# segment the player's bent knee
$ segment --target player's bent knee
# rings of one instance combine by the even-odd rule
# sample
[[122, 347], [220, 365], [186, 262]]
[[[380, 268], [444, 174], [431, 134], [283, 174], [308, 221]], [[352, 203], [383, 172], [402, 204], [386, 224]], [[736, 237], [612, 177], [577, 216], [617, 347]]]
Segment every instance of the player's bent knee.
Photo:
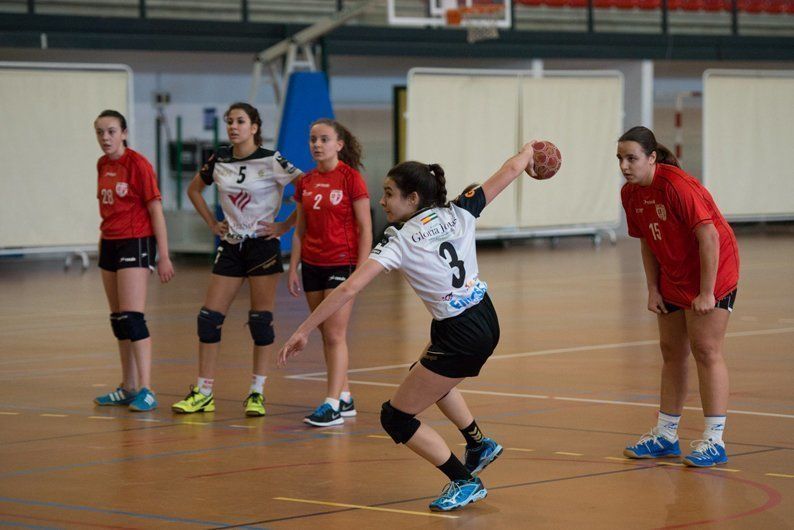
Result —
[[119, 321], [123, 329], [122, 333], [126, 335], [127, 338], [133, 342], [143, 340], [150, 337], [149, 331], [144, 317], [144, 313], [129, 311], [124, 311], [120, 313]]
[[225, 318], [224, 314], [202, 307], [199, 312], [197, 319], [197, 326], [199, 342], [211, 344], [220, 342], [221, 338], [221, 329]]
[[394, 407], [388, 401], [383, 403], [380, 418], [382, 426], [388, 435], [393, 439], [395, 443], [403, 444], [409, 441], [420, 427], [421, 423], [414, 415], [406, 413]]
[[110, 313], [110, 321], [113, 333], [117, 340], [129, 340], [129, 336], [126, 328], [121, 322], [121, 318], [122, 314], [117, 312]]
[[249, 311], [249, 318], [248, 323], [250, 332], [253, 340], [256, 346], [266, 346], [272, 344], [275, 340], [275, 334], [273, 328], [273, 313], [269, 311], [252, 311]]

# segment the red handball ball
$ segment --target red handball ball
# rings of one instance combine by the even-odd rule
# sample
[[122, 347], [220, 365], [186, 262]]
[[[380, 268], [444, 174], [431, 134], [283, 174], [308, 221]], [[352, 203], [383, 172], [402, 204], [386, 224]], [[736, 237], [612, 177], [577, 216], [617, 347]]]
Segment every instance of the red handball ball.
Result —
[[534, 168], [536, 175], [532, 177], [539, 180], [550, 179], [560, 170], [562, 159], [560, 151], [552, 142], [545, 141], [537, 141], [533, 143], [534, 155]]

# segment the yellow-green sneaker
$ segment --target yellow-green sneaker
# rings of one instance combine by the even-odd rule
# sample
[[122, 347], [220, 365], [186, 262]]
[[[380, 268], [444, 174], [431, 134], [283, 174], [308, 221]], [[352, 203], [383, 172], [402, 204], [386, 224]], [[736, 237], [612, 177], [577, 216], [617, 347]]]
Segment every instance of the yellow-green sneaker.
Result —
[[214, 394], [206, 395], [202, 394], [197, 387], [191, 385], [189, 394], [183, 400], [173, 404], [171, 408], [174, 412], [181, 413], [212, 412], [215, 410], [214, 399]]
[[245, 403], [245, 412], [246, 416], [265, 416], [264, 397], [261, 393], [253, 392], [246, 398]]

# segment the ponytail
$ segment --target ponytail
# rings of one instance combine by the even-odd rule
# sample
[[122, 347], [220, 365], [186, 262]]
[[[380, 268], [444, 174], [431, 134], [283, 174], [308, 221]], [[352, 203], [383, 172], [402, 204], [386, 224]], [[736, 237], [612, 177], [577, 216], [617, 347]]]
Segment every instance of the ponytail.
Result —
[[656, 162], [675, 166], [680, 168], [680, 164], [676, 157], [668, 148], [663, 145], [658, 143], [652, 131], [645, 127], [639, 125], [628, 130], [619, 138], [618, 142], [632, 141], [637, 143], [641, 146], [644, 153], [649, 156], [655, 151], [657, 155]]
[[446, 204], [446, 181], [442, 167], [437, 164], [426, 164], [414, 161], [407, 161], [394, 166], [386, 175], [395, 182], [403, 197], [415, 192], [419, 197], [420, 202], [418, 206], [419, 209], [442, 206]]

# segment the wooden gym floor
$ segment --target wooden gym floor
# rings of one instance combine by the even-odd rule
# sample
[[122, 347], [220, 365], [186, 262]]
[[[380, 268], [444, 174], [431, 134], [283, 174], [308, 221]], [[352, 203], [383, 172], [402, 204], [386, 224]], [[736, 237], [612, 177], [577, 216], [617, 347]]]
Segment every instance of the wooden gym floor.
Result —
[[[350, 329], [351, 383], [360, 415], [339, 427], [310, 429], [300, 420], [325, 397], [319, 336], [314, 336], [307, 352], [284, 370], [271, 369], [266, 386], [268, 416], [249, 420], [241, 413], [250, 378], [250, 338], [244, 325], [248, 296], [244, 289], [226, 319], [214, 414], [172, 415], [169, 405], [184, 396], [196, 375], [195, 317], [209, 279], [209, 259], [178, 260], [176, 279], [166, 287], [151, 281], [147, 316], [155, 347], [153, 378], [161, 408], [151, 413], [133, 413], [123, 408], [93, 407], [92, 398], [115, 387], [120, 371], [96, 264], [83, 274], [74, 269], [64, 273], [59, 262], [0, 260], [0, 526], [23, 528], [401, 528], [760, 528], [794, 527], [794, 235], [787, 229], [774, 233], [740, 232], [742, 279], [725, 346], [731, 375], [731, 401], [726, 433], [730, 462], [717, 470], [690, 470], [676, 462], [632, 461], [622, 458], [622, 449], [655, 424], [660, 362], [654, 316], [645, 310], [646, 292], [637, 241], [627, 239], [595, 249], [584, 238], [565, 239], [553, 250], [542, 240], [480, 250], [481, 276], [487, 281], [502, 324], [502, 343], [479, 377], [461, 386], [482, 430], [505, 445], [505, 454], [482, 474], [489, 496], [459, 513], [433, 514], [426, 507], [446, 483], [445, 477], [405, 448], [394, 445], [379, 427], [380, 404], [388, 399], [427, 340], [430, 316], [398, 274], [383, 275], [358, 299]], [[276, 312], [277, 345], [284, 340], [307, 313], [305, 300], [291, 298], [281, 283]], [[695, 376], [681, 430], [683, 450], [703, 429]], [[461, 453], [462, 437], [436, 409], [422, 414]]]

